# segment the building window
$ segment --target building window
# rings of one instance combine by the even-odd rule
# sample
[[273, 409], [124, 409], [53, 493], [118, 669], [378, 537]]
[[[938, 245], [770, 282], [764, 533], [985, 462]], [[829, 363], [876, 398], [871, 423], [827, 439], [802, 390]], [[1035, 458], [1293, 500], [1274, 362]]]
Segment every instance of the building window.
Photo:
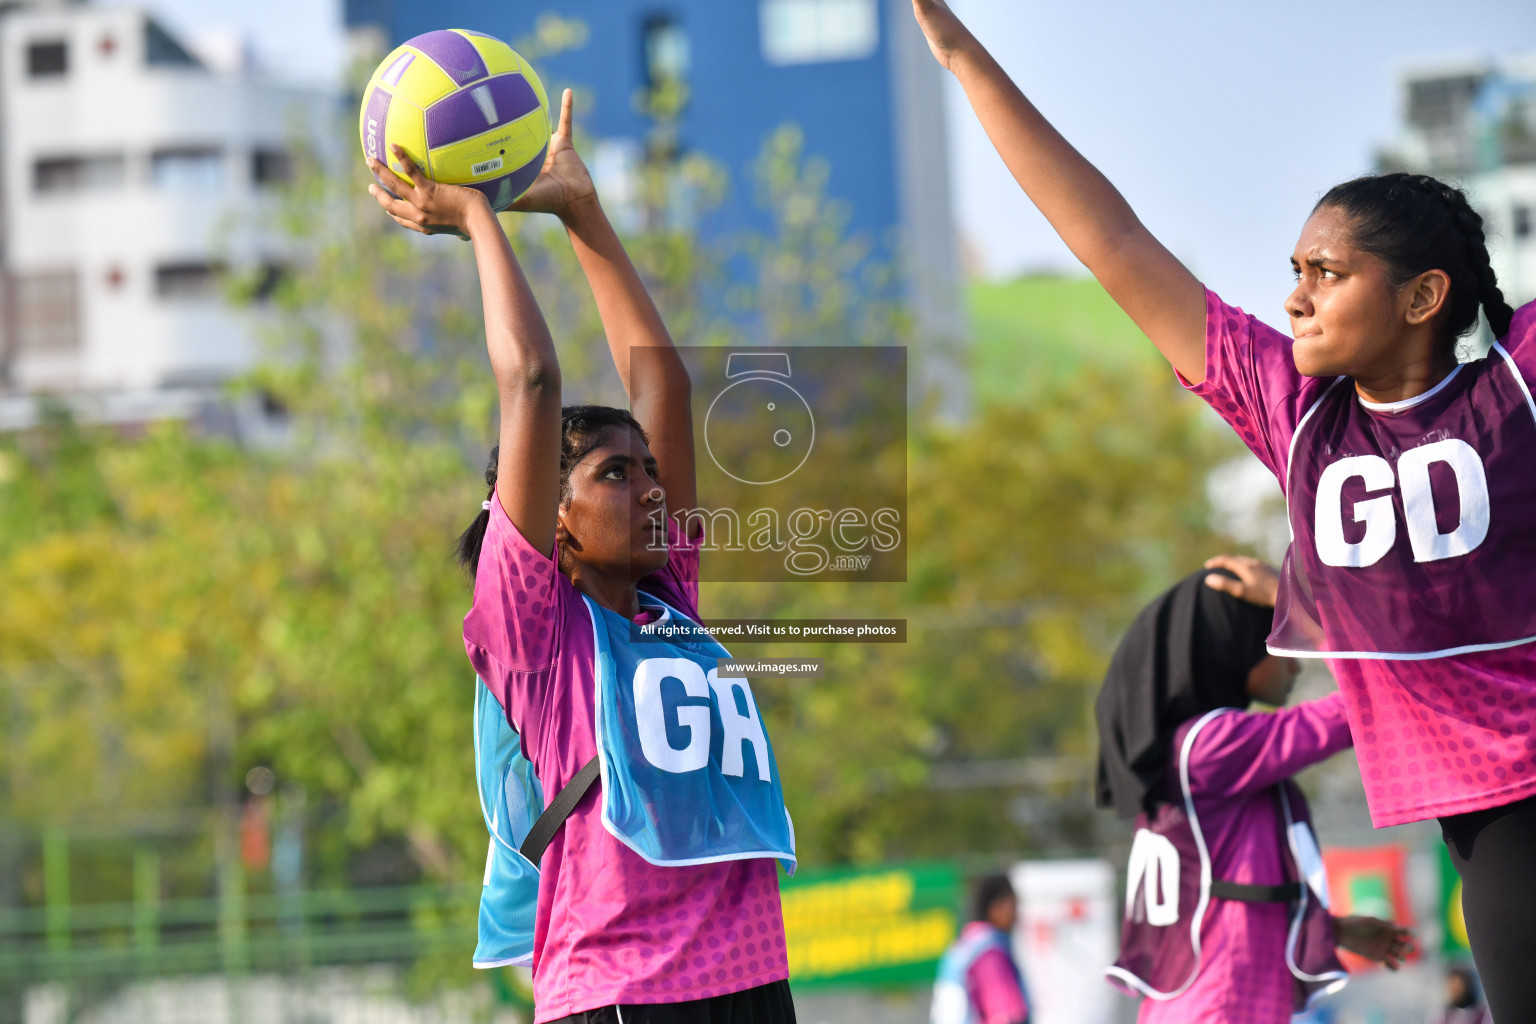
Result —
[[689, 38], [686, 31], [679, 22], [667, 15], [653, 15], [646, 19], [643, 29], [643, 40], [647, 87], [653, 89], [687, 81], [691, 58]]
[[155, 270], [155, 294], [160, 298], [173, 301], [192, 300], [212, 298], [218, 294], [222, 269], [213, 263], [188, 261], [157, 266]]
[[1408, 107], [1406, 112], [1408, 123], [1425, 130], [1452, 129], [1462, 124], [1483, 86], [1485, 77], [1484, 73], [1475, 73], [1416, 79], [1408, 83]]
[[252, 155], [251, 174], [253, 183], [259, 187], [279, 186], [290, 182], [293, 177], [293, 159], [287, 151], [272, 149], [256, 149]]
[[37, 159], [34, 165], [34, 190], [41, 194], [74, 192], [107, 189], [121, 186], [125, 177], [125, 157], [119, 153]]
[[223, 268], [215, 267], [214, 272], [227, 287], [227, 295], [236, 304], [270, 302], [281, 288], [292, 279], [290, 270], [284, 263], [269, 261], [252, 266], [237, 273], [226, 274]]
[[27, 71], [29, 77], [36, 78], [64, 76], [67, 72], [68, 60], [67, 44], [62, 40], [30, 43], [27, 49]]
[[1512, 231], [1515, 240], [1523, 240], [1531, 236], [1533, 229], [1533, 212], [1530, 206], [1518, 205], [1513, 208]]
[[146, 19], [144, 36], [146, 64], [153, 66], [201, 68], [201, 63], [172, 36], [151, 19]]
[[876, 53], [879, 41], [878, 0], [760, 0], [760, 25], [764, 58], [768, 63], [776, 66], [864, 59]]
[[65, 271], [16, 275], [13, 280], [14, 309], [17, 347], [22, 354], [59, 355], [74, 353], [80, 349], [77, 273], [72, 271]]
[[178, 189], [216, 189], [222, 186], [224, 178], [224, 157], [221, 148], [205, 146], [189, 146], [156, 150], [151, 155], [151, 181], [157, 188]]
[[290, 274], [288, 268], [280, 263], [271, 262], [263, 264], [259, 269], [252, 290], [252, 297], [255, 301], [262, 302], [270, 301], [279, 289], [289, 280]]

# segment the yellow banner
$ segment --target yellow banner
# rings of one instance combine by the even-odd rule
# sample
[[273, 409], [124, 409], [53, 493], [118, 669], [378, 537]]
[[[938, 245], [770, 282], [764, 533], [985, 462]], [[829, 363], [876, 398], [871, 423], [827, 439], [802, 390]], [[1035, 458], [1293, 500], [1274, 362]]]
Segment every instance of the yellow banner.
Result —
[[937, 962], [957, 934], [958, 872], [950, 865], [857, 872], [826, 872], [785, 883], [782, 899], [791, 981], [827, 980], [901, 983], [931, 981]]

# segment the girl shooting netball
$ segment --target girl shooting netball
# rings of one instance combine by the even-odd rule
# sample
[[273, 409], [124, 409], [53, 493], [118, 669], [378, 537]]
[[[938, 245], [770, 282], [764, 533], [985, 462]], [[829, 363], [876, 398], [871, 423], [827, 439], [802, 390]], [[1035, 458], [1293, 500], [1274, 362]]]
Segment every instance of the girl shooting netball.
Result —
[[[698, 539], [683, 534], [666, 511], [696, 504], [689, 377], [645, 288], [603, 212], [590, 177], [571, 141], [572, 96], [568, 91], [541, 175], [513, 209], [559, 216], [592, 290], [631, 409], [563, 405], [555, 345], [508, 240], [482, 191], [431, 182], [396, 148], [403, 176], [369, 162], [385, 188], [369, 187], [389, 216], [415, 232], [458, 234], [472, 242], [480, 275], [488, 349], [500, 396], [500, 442], [487, 475], [491, 493], [459, 549], [475, 574], [475, 600], [463, 626], [466, 651], [492, 702], [490, 723], [477, 723], [477, 755], [498, 729], [534, 774], [497, 777], [477, 966], [524, 962], [529, 953], [516, 920], [528, 907], [497, 898], [497, 885], [533, 878], [530, 940], [537, 1022], [793, 1021], [775, 859], [793, 866], [793, 841], [771, 749], [745, 679], [720, 677], [716, 666], [726, 652], [710, 639], [647, 640], [635, 627], [650, 622], [697, 623]], [[510, 828], [517, 839], [500, 849], [503, 812], [535, 817], [575, 780], [577, 800], [539, 852], [522, 845], [528, 822]], [[533, 793], [527, 806], [502, 800], [516, 787]], [[580, 790], [599, 774], [597, 792]]]
[[[1283, 303], [1294, 337], [1287, 338], [1210, 293], [1141, 223], [1112, 185], [1052, 128], [942, 0], [913, 0], [914, 11], [936, 58], [957, 77], [982, 124], [1017, 181], [1075, 254], [1174, 367], [1187, 387], [1210, 403], [1281, 482], [1295, 539], [1281, 573], [1271, 652], [1328, 659], [1342, 692], [1375, 825], [1438, 818], [1462, 879], [1467, 930], [1496, 1020], [1536, 1020], [1536, 975], [1526, 964], [1536, 947], [1536, 874], [1528, 869], [1536, 843], [1536, 553], [1536, 474], [1530, 473], [1536, 418], [1529, 382], [1536, 374], [1536, 308], [1509, 309], [1491, 271], [1480, 219], [1460, 191], [1425, 175], [1391, 174], [1346, 181], [1322, 195], [1289, 258], [1296, 285]], [[1497, 343], [1482, 361], [1457, 363], [1457, 341], [1476, 326], [1480, 309]]]

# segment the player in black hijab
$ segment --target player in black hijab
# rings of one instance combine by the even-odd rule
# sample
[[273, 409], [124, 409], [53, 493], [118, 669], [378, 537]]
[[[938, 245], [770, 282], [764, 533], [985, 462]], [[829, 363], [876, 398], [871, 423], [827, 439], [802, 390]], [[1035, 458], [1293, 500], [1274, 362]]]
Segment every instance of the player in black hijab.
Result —
[[[1205, 568], [1186, 577], [1144, 609], [1133, 622], [1116, 650], [1095, 708], [1101, 744], [1096, 787], [1098, 806], [1113, 806], [1121, 817], [1132, 818], [1162, 800], [1173, 734], [1182, 723], [1218, 707], [1246, 708], [1252, 700], [1247, 689], [1249, 672], [1266, 658], [1265, 640], [1271, 628], [1273, 610], [1238, 598], [1243, 582], [1233, 571]], [[1213, 574], [1232, 581], [1232, 586], [1219, 591], [1205, 581]]]

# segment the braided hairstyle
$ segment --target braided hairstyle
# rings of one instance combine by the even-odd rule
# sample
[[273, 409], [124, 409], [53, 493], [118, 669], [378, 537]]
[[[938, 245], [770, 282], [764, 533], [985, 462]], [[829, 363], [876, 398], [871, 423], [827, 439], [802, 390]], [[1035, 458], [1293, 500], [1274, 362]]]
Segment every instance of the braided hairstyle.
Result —
[[1345, 214], [1351, 222], [1353, 245], [1383, 260], [1398, 287], [1417, 275], [1436, 268], [1449, 275], [1451, 287], [1447, 305], [1441, 315], [1441, 333], [1450, 347], [1476, 326], [1480, 306], [1496, 338], [1507, 335], [1513, 313], [1498, 286], [1487, 249], [1482, 221], [1462, 190], [1428, 175], [1397, 173], [1363, 176], [1332, 187], [1313, 209], [1334, 208]]
[[[627, 410], [605, 406], [585, 404], [563, 407], [562, 414], [559, 506], [564, 507], [571, 501], [570, 474], [573, 468], [602, 443], [604, 433], [610, 428], [625, 427], [636, 430], [648, 446], [649, 437], [639, 423]], [[476, 573], [485, 535], [490, 519], [490, 511], [483, 508], [456, 542], [455, 558], [473, 577]], [[494, 502], [498, 468], [499, 450], [498, 446], [491, 449], [484, 476], [488, 491], [486, 500]], [[560, 567], [565, 570], [565, 555], [559, 552]]]

